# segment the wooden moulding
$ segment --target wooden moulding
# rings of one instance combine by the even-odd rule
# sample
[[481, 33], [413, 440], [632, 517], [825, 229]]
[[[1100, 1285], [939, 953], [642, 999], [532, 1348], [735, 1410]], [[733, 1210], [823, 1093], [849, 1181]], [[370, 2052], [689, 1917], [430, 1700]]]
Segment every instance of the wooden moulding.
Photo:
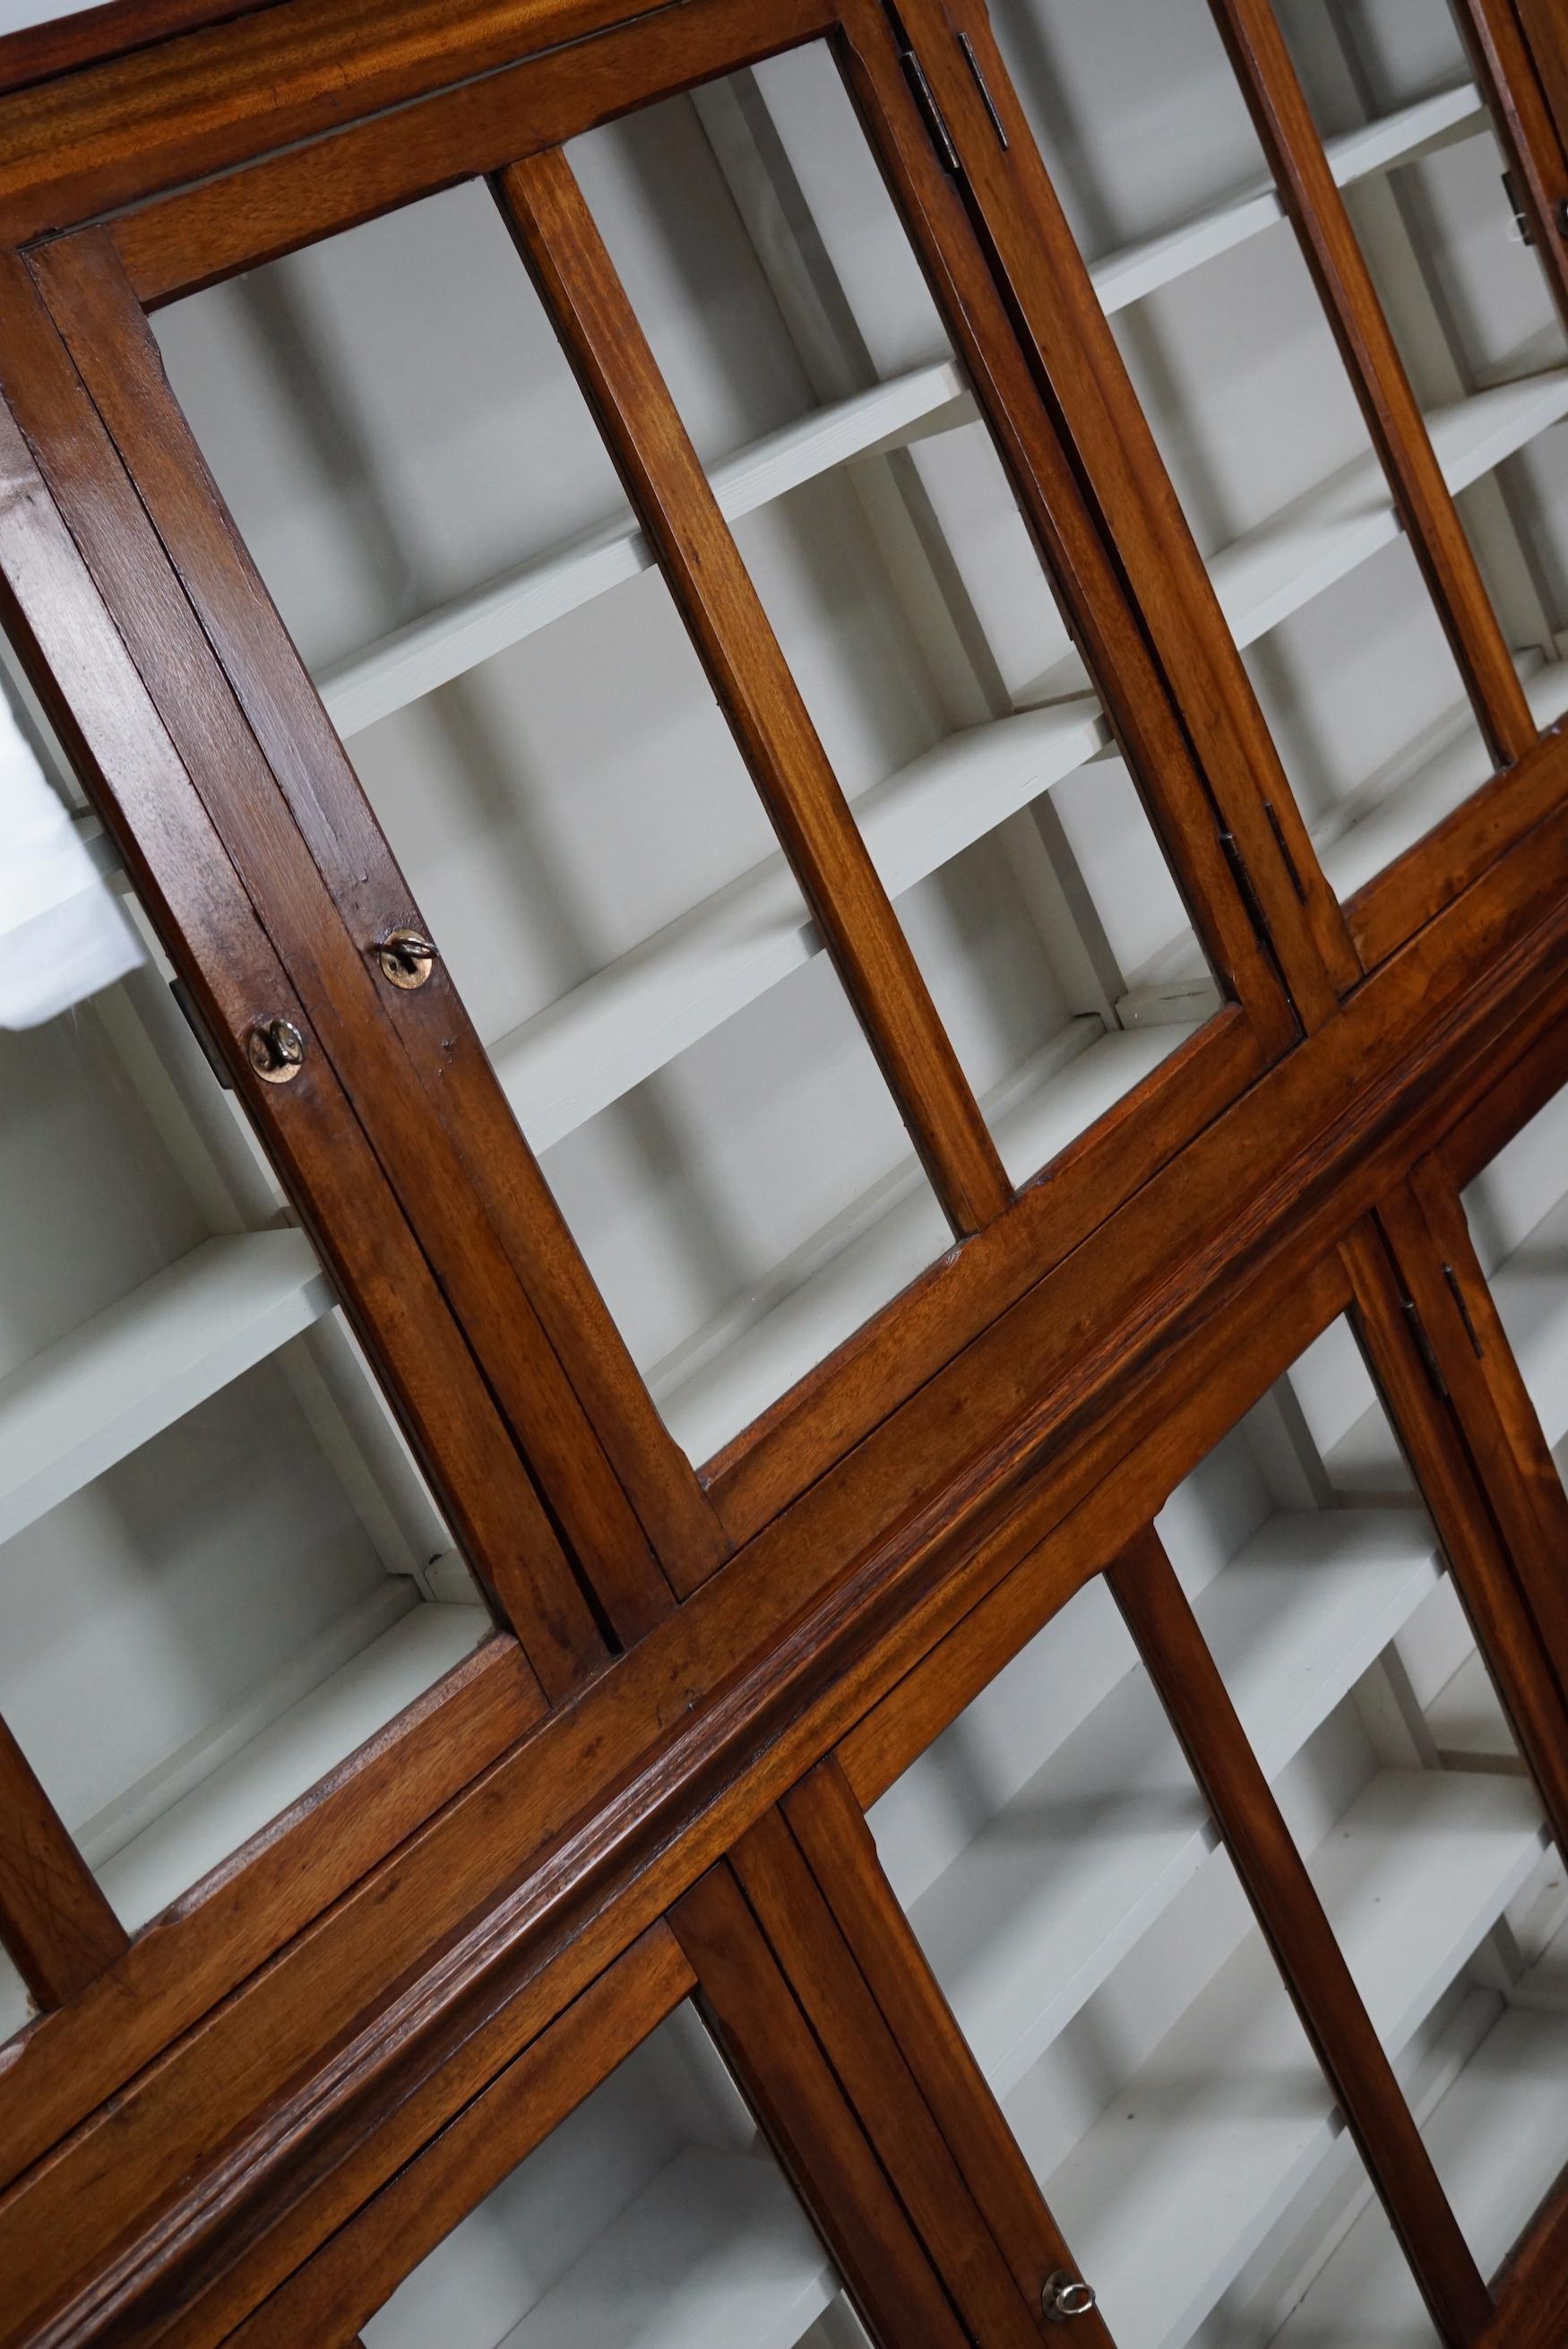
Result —
[[[650, 1406], [525, 1150], [483, 1055], [444, 980], [390, 1007], [366, 994], [364, 971], [339, 963], [310, 1005], [339, 1054], [368, 1055], [355, 1091], [434, 1253], [585, 1572], [622, 1640], [640, 1636], [668, 1605], [668, 1583], [685, 1592], [907, 1395], [980, 1325], [971, 1315], [915, 1304], [939, 1350], [886, 1345], [886, 1323], [710, 1470], [707, 1499]], [[1296, 1028], [1224, 863], [1202, 792], [1163, 694], [1081, 506], [1065, 454], [1054, 447], [961, 212], [945, 222], [946, 236], [969, 238], [964, 282], [945, 289], [979, 381], [1079, 599], [1081, 622], [1127, 673], [1110, 697], [1166, 799], [1160, 812], [1168, 845], [1242, 997], [1242, 1021], [1224, 1016], [1037, 1188], [1002, 1249], [1016, 1288], [1054, 1261], [1294, 1039]], [[40, 249], [32, 265], [249, 721], [356, 941], [410, 917], [411, 903], [281, 629], [258, 624], [260, 587], [236, 601], [226, 520], [162, 383], [146, 331], [104, 238], [90, 232]], [[1006, 1183], [884, 903], [876, 985], [869, 964], [851, 980], [959, 1230], [1006, 1221]], [[519, 83], [553, 135], [658, 83], [693, 75], [692, 42], [713, 43], [712, 63], [801, 33], [748, 0], [709, 0], [674, 25], [654, 18], [593, 46], [593, 62], [542, 60]], [[359, 187], [354, 141], [378, 141], [406, 189], [430, 177], [429, 138], [454, 111], [471, 167], [474, 106], [496, 107], [505, 74], [351, 134], [310, 160], [314, 180], [332, 189], [334, 162]], [[272, 928], [297, 955], [299, 884], [280, 890], [271, 870], [285, 843], [274, 825], [254, 825], [256, 793], [240, 792], [222, 804], [224, 834], [247, 869], [258, 857]], [[432, 1230], [432, 1197], [459, 1198], [464, 1180], [481, 1193], [490, 1225], [525, 1275], [528, 1306], [501, 1315], [507, 1283], [481, 1224], [455, 1211]], [[898, 169], [919, 179], [916, 204], [953, 207], [898, 79]], [[386, 1107], [395, 1053], [380, 1028], [394, 1025], [445, 1135]], [[849, 867], [840, 854], [828, 894], [808, 889], [856, 970], [865, 923], [829, 917]], [[204, 701], [206, 739], [224, 741], [236, 767], [249, 747], [213, 692]], [[159, 659], [162, 624], [149, 636], [128, 585], [116, 603], [150, 663]], [[164, 720], [185, 738], [191, 715], [166, 695]], [[506, 150], [526, 142], [522, 126], [506, 115]], [[634, 1501], [640, 1527], [620, 1504], [616, 1477]], [[1075, 506], [1070, 543], [1054, 542]], [[925, 235], [928, 265], [944, 248]], [[860, 848], [840, 823], [840, 849]], [[444, 1165], [445, 1186], [420, 1174]], [[126, 507], [124, 531], [144, 528]]]
[[1456, 10], [1497, 130], [1532, 226], [1535, 245], [1565, 327], [1568, 324], [1568, 238], [1563, 234], [1561, 206], [1568, 201], [1568, 57], [1560, 13], [1543, 0], [1461, 0]]
[[[287, 2066], [294, 2033], [307, 2046], [366, 2001], [368, 1935], [383, 1981], [412, 1957], [409, 1930], [428, 1948], [486, 1878], [481, 1810], [505, 1839], [536, 1831], [568, 1785], [585, 1802], [582, 1826], [397, 2004], [369, 2018], [333, 2080], [264, 2113], [223, 2165], [222, 2209], [201, 2209], [154, 2248], [140, 2244], [98, 2282], [93, 2307], [124, 2323], [148, 2297], [167, 2313], [209, 2268], [211, 2240], [260, 2246], [246, 2287], [254, 2291], [272, 2258], [298, 2261], [302, 2238], [278, 2221], [312, 2142], [363, 2142], [356, 2099], [402, 2103], [488, 2012], [534, 2012], [519, 1994], [555, 1956], [553, 1999], [565, 1999], [645, 1925], [947, 1628], [1010, 1569], [1034, 1586], [1033, 1608], [1048, 1614], [1121, 1545], [1344, 1297], [1343, 1275], [1330, 1257], [1301, 1294], [1292, 1268], [1280, 1265], [1220, 1315], [1205, 1314], [1183, 1350], [1167, 1344], [1134, 1394], [1122, 1388], [1115, 1421], [1078, 1438], [1045, 1488], [1010, 1487], [962, 1544], [940, 1539], [945, 1513], [863, 1568], [802, 1611], [799, 1563], [759, 1559], [756, 1584], [729, 1570], [639, 1649], [587, 1700], [454, 1806], [449, 1819], [367, 1881], [239, 2005], [198, 2033], [146, 2102], [134, 2091], [118, 2115], [112, 2196], [122, 2221], [180, 2156], [180, 2138], [202, 2127], [214, 2065], [223, 2075], [248, 2042], [247, 2065]], [[618, 1791], [589, 1789], [586, 1757], [639, 1749], [646, 1720], [673, 1708], [686, 1721], [680, 1741], [635, 1768]], [[46, 2204], [79, 2189], [72, 2162], [49, 2165], [13, 2199], [14, 2220], [47, 2242]], [[242, 2311], [220, 2279], [191, 2310], [189, 2341], [211, 2340]], [[693, 1713], [694, 1681], [705, 1671], [721, 1676], [715, 1702]], [[68, 2339], [83, 2306], [71, 2302], [42, 2339]], [[876, 1645], [868, 1611], [878, 1602], [891, 1611]], [[1172, 1413], [1167, 1380], [1173, 1374], [1183, 1405]]]
[[558, 150], [511, 166], [497, 181], [497, 199], [546, 304], [751, 772], [781, 843], [955, 1237], [964, 1237], [995, 1221], [1011, 1201], [1011, 1186], [855, 821], [826, 759], [802, 698], [566, 159]]
[[[1074, 1509], [1149, 1428], [1149, 1484], [1124, 1463], [1068, 1546], [1077, 1577], [1096, 1571], [1246, 1404], [1243, 1299], [1266, 1325], [1303, 1256], [1332, 1245], [1420, 1152], [1442, 1112], [1431, 1074], [1480, 1058], [1547, 983], [1550, 937], [1568, 931], [1563, 905], [1536, 937], [1511, 927], [1517, 890], [1553, 885], [1538, 843], [1516, 876], [1508, 864], [1370, 982], [1336, 1021], [1259, 1083], [1200, 1143], [782, 1520], [574, 1705], [544, 1725], [305, 1935], [240, 2002], [213, 2016], [119, 2105], [113, 2162], [84, 2199], [98, 2125], [16, 2193], [0, 2221], [0, 2262], [28, 2281], [26, 2305], [48, 2305], [98, 2252], [165, 2198], [211, 2140], [212, 2081], [242, 2081], [227, 2109], [259, 2115], [322, 2038], [348, 2031], [511, 1881], [518, 1886], [421, 1987], [417, 2002], [429, 2030], [470, 1983], [520, 1966], [563, 1919], [599, 1916], [583, 1959], [612, 1955], [915, 1661], [934, 1638]], [[222, 1902], [153, 1930], [71, 2010], [46, 2019], [17, 2043], [0, 2090], [0, 2127], [15, 2163], [34, 2158], [124, 2077], [123, 2043], [104, 2026], [139, 1984], [144, 2046], [191, 2016], [183, 1986], [193, 1974], [216, 1995], [244, 1869]], [[261, 2118], [246, 2152], [245, 2192], [264, 2199], [278, 2178], [274, 2119]], [[154, 2285], [138, 2252], [112, 2287], [129, 2304]], [[360, 2061], [382, 2061], [379, 2021]], [[869, 1526], [903, 1528], [867, 1550]], [[1193, 1255], [1194, 1230], [1222, 1236]], [[520, 1881], [519, 1853], [542, 1852]], [[1188, 1402], [1172, 1418], [1169, 1381]]]

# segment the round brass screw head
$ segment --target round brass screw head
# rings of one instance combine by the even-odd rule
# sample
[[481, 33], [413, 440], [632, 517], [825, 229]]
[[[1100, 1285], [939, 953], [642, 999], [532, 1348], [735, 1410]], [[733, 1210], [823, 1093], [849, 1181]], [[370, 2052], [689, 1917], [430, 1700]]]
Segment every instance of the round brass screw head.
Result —
[[278, 1018], [253, 1028], [246, 1045], [252, 1068], [264, 1081], [277, 1085], [290, 1082], [299, 1074], [305, 1054], [305, 1040], [297, 1027], [285, 1019]]
[[439, 955], [433, 942], [413, 928], [404, 927], [393, 930], [378, 942], [376, 951], [380, 972], [391, 985], [404, 990], [416, 990], [428, 982]]

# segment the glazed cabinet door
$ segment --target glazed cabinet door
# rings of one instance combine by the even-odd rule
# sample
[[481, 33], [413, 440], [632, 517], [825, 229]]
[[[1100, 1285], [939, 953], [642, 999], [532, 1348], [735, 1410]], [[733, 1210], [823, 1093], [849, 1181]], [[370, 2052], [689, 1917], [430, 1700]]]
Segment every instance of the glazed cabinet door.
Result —
[[[635, 1639], [1137, 1186], [1298, 1034], [1296, 1001], [1325, 1000], [1319, 940], [1287, 882], [1260, 797], [1223, 726], [1197, 744], [1123, 580], [1082, 468], [1115, 446], [1107, 419], [1088, 459], [1016, 327], [992, 239], [976, 229], [918, 47], [874, 6], [775, 13], [711, 1], [487, 78], [33, 247], [18, 267], [7, 388], [50, 491], [85, 542], [171, 732], [285, 959], [299, 959], [313, 1052], [349, 1073], [357, 1112], [502, 1402], [615, 1643]], [[1135, 974], [1174, 938], [1195, 974], [1181, 1000], [1146, 1001]]]
[[[1196, 2342], [1475, 2344], [1531, 2315], [1529, 2296], [1511, 2297], [1504, 2263], [1558, 2178], [1568, 2056], [1555, 1992], [1564, 1925], [1563, 1701], [1449, 1402], [1433, 1382], [1384, 1240], [1367, 1225], [1311, 1276], [1231, 1330], [1231, 1357], [1083, 1505], [990, 1588], [782, 1807], [799, 1854], [949, 2129], [954, 2156], [994, 2180], [987, 2207], [1034, 2293], [1088, 2305], [1121, 2349]], [[810, 1912], [757, 1837], [734, 1858], [765, 1926], [786, 1947]], [[751, 1872], [775, 1866], [770, 1906]]]
[[[1021, 2], [965, 24], [1020, 144], [1033, 133], [1051, 180], [1032, 171], [1034, 241], [1065, 252], [1075, 238], [1109, 329], [1099, 381], [1135, 464], [1162, 458], [1184, 520], [1165, 532], [1184, 603], [1166, 629], [1203, 627], [1208, 664], [1186, 663], [1192, 682], [1222, 679], [1326, 968], [1341, 988], [1386, 960], [1564, 797], [1563, 419], [1568, 414], [1568, 242], [1562, 233], [1568, 170], [1540, 71], [1503, 0], [1421, 9], [1256, 0], [1179, 0], [1154, 16], [1131, 0], [1088, 12], [1058, 0]], [[1169, 1004], [1192, 983], [1190, 956], [1173, 936], [1140, 967], [1141, 998]], [[968, 160], [985, 152], [976, 100], [949, 60], [942, 95]], [[1061, 322], [1018, 261], [1016, 279], [1047, 366]], [[1059, 398], [1081, 398], [1064, 367]], [[1344, 937], [1319, 899], [1342, 907]], [[1134, 577], [1154, 575], [1140, 546]]]

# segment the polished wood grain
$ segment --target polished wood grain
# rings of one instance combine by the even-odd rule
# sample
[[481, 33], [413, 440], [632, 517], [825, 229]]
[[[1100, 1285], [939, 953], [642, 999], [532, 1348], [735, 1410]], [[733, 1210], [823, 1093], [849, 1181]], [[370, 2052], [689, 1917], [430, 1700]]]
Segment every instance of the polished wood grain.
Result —
[[[1366, 1352], [1444, 1548], [1454, 1584], [1478, 1640], [1556, 1837], [1568, 1834], [1568, 1713], [1527, 1595], [1531, 1560], [1504, 1547], [1475, 1472], [1466, 1415], [1437, 1392], [1404, 1310], [1403, 1275], [1408, 1269], [1431, 1309], [1435, 1303], [1408, 1230], [1398, 1269], [1381, 1228], [1364, 1225], [1347, 1236], [1343, 1251], [1356, 1293], [1355, 1319]], [[1434, 1270], [1428, 1241], [1426, 1271]]]
[[1150, 1526], [1109, 1568], [1107, 1580], [1223, 1840], [1227, 1852], [1443, 2340], [1460, 2349], [1480, 2339], [1491, 2313], [1490, 2298], [1290, 1831], [1251, 1747], [1163, 1546]]
[[[869, 1827], [836, 1757], [829, 1756], [791, 1793], [782, 1808], [784, 1816], [847, 1949], [895, 2040], [977, 2210], [994, 2233], [1029, 2312], [1039, 2309], [1047, 2280], [1060, 2271], [1078, 2271], [1025, 2158], [960, 2032], [901, 1907], [882, 1874]], [[1110, 2338], [1100, 2315], [1080, 2317], [1076, 2340], [1105, 2349]]]
[[[1450, 2338], [1500, 2335], [1211, 1663], [1145, 1529], [1170, 1494], [1314, 1333], [1351, 1307], [1549, 1815], [1568, 1824], [1568, 1709], [1554, 1574], [1562, 1505], [1453, 1219], [1458, 1183], [1561, 1081], [1568, 1030], [1568, 749], [1561, 731], [1518, 746], [1505, 772], [1343, 910], [1334, 905], [979, 6], [691, 0], [279, 0], [217, 22], [218, 9], [146, 0], [138, 14], [0, 53], [0, 237], [73, 231], [0, 265], [0, 608], [501, 1621], [503, 1632], [0, 2053], [0, 2339], [212, 2349], [225, 2338], [350, 2342], [415, 2260], [693, 1988], [882, 2349], [1023, 2341], [1048, 2265], [1071, 2261], [880, 1872], [861, 1811], [1074, 1592], [1111, 1566], [1336, 2085]], [[460, 179], [493, 174], [965, 1243], [697, 1478], [674, 1454], [610, 1328], [444, 982], [396, 1004], [368, 968], [377, 926], [417, 912], [162, 381], [143, 305]], [[1134, 1099], [1014, 1199], [758, 616], [732, 543], [561, 158], [547, 150], [595, 121], [825, 32], [1230, 1005]], [[1499, 740], [1517, 720], [1355, 254], [1254, 0], [1224, 0], [1275, 121], [1278, 163]], [[1563, 168], [1558, 132], [1511, 0], [1470, 0], [1489, 87], [1540, 208]], [[275, 1004], [306, 1030], [308, 1074], [264, 1099], [242, 1051], [256, 1006]], [[1502, 2312], [1558, 2306], [1565, 2251], [1549, 2219], [1527, 2244]], [[911, 44], [937, 91], [960, 170], [947, 172], [910, 92]], [[1447, 1381], [1440, 1396], [1410, 1335], [1404, 1295], [1420, 1309]], [[67, 1928], [80, 1878], [36, 1900], [45, 1935]], [[956, 36], [967, 35], [1009, 136], [1005, 151]], [[431, 1080], [443, 1038], [461, 1039], [459, 1081]]]
[[1568, 30], [1554, 0], [1516, 0], [1516, 16], [1526, 42], [1529, 57], [1539, 78], [1558, 143], [1568, 156]]
[[[1222, 815], [1249, 870], [1291, 998], [1308, 1028], [1330, 1017], [1338, 991], [1354, 984], [1361, 969], [1341, 912], [1324, 879], [1233, 642], [1026, 120], [983, 8], [967, 4], [950, 12], [939, 0], [912, 0], [903, 15], [950, 128], [983, 219], [987, 253], [1032, 343], [1036, 366], [1049, 390]], [[893, 68], [886, 24], [867, 1], [852, 18], [870, 55], [880, 46], [883, 86]], [[966, 36], [1009, 140], [1002, 149], [957, 35]]]
[[259, 128], [248, 151], [261, 159], [149, 201], [106, 222], [138, 297], [150, 308], [469, 177], [490, 171], [572, 138], [661, 94], [766, 57], [831, 27], [834, 0], [686, 0], [677, 16], [663, 9], [617, 27], [614, 36], [557, 50], [437, 92], [389, 116], [372, 111], [333, 137], [276, 152]]
[[541, 293], [748, 768], [805, 899], [955, 1237], [964, 1237], [995, 1221], [1011, 1199], [1011, 1185], [756, 591], [566, 159], [557, 150], [513, 165], [498, 179], [497, 199]]
[[[119, 2104], [109, 2167], [98, 2169], [94, 2127], [0, 2213], [0, 2271], [16, 2278], [18, 2315], [62, 2289], [63, 2257], [88, 2175], [107, 2241], [170, 2191], [210, 2142], [211, 2080], [242, 2075], [259, 2105], [275, 2096], [324, 2033], [342, 2033], [425, 1964], [499, 1881], [517, 1886], [452, 1961], [454, 1980], [482, 1977], [590, 1898], [619, 1902], [582, 1951], [603, 1962], [779, 1795], [1077, 1506], [1065, 1581], [1049, 1555], [1038, 1566], [1064, 1598], [1147, 1518], [1253, 1395], [1207, 1384], [1229, 1374], [1243, 1295], [1280, 1331], [1311, 1325], [1289, 1307], [1303, 1249], [1330, 1244], [1389, 1180], [1442, 1110], [1433, 1066], [1464, 1067], [1460, 1039], [1483, 1062], [1554, 964], [1528, 936], [1510, 938], [1518, 993], [1499, 983], [1508, 957], [1470, 968], [1469, 1024], [1427, 1037], [1436, 1063], [1411, 1048], [1445, 991], [1426, 953], [1412, 947], [1405, 1040], [1393, 1009], [1399, 964], [1371, 983], [1332, 1030], [1287, 1061], [1238, 1113], [1243, 1130], [1214, 1141], [1216, 1192], [1195, 1210], [1224, 1245], [1206, 1253], [1179, 1235], [1180, 1278], [1156, 1249], [1154, 1284], [1119, 1289], [1146, 1210], [1135, 1206], [1109, 1233], [1079, 1300], [1066, 1272], [1029, 1303], [1037, 1334], [998, 1332], [995, 1389], [979, 1361], [956, 1368], [607, 1677], [583, 1705], [542, 1731], [414, 1842], [396, 1868], [374, 1869], [336, 1912]], [[108, 2061], [101, 2024], [64, 2011], [52, 2061], [0, 2072], [0, 2147], [17, 2158], [96, 2100]], [[1311, 1200], [1292, 1168], [1332, 1102], [1336, 1149], [1315, 1161]], [[166, 1944], [170, 1966], [192, 1932], [222, 1964], [224, 1925], [200, 1909]], [[245, 2168], [258, 2192], [292, 2142], [254, 2143]], [[1148, 1484], [1124, 1475], [1128, 1444], [1147, 1430]], [[1456, 952], [1468, 958], [1478, 934], [1470, 913], [1454, 915]], [[1261, 1186], [1244, 1208], [1235, 1185], [1238, 1164]], [[1289, 1088], [1312, 1076], [1300, 1112], [1288, 1111]], [[1513, 898], [1496, 875], [1500, 923]], [[521, 1852], [550, 1852], [519, 1877]]]
[[1537, 732], [1503, 633], [1426, 430], [1426, 426], [1270, 0], [1211, 0], [1214, 16], [1253, 117], [1261, 144], [1328, 317], [1399, 513], [1494, 760], [1510, 766], [1535, 743]]
[[0, 1719], [0, 1939], [39, 2008], [58, 2007], [73, 1998], [120, 1955], [128, 1942], [123, 1930], [6, 1724]]
[[695, 1978], [667, 1927], [655, 1926], [593, 1982], [368, 2199], [230, 2336], [236, 2349], [298, 2349], [304, 2342], [350, 2340], [420, 2261], [632, 2052], [693, 1988]]
[[1040, 2287], [1027, 2296], [1019, 2287], [916, 2080], [913, 2048], [901, 2049], [784, 1817], [772, 1810], [733, 1847], [729, 1864], [820, 2046], [909, 2216], [941, 2266], [957, 2313], [975, 2339], [996, 2349], [1036, 2349]]
[[1561, 1561], [1568, 1555], [1568, 1496], [1477, 1256], [1461, 1202], [1438, 1154], [1414, 1168], [1409, 1185], [1382, 1201], [1377, 1215], [1406, 1286], [1422, 1319], [1466, 1433], [1467, 1444], [1528, 1606], [1534, 1630], [1554, 1671], [1559, 1691], [1568, 1697], [1568, 1590], [1564, 1589]]
[[[55, 492], [94, 536], [102, 578], [115, 582], [120, 625], [144, 661], [166, 727], [185, 752], [218, 827], [243, 843], [271, 934], [286, 940], [314, 1032], [341, 1067], [406, 1212], [430, 1246], [490, 1380], [618, 1636], [631, 1640], [668, 1608], [671, 1593], [604, 1447], [614, 1446], [671, 1550], [724, 1547], [693, 1478], [664, 1431], [558, 1213], [443, 968], [417, 993], [387, 988], [376, 970], [375, 943], [401, 924], [428, 928], [289, 639], [236, 536], [170, 391], [153, 340], [106, 241], [95, 234], [62, 241], [35, 264], [97, 414], [67, 440], [57, 420], [45, 461]], [[75, 388], [40, 317], [29, 343], [36, 381], [62, 404]], [[116, 458], [135, 471], [139, 509]]]
[[672, 1929], [698, 1978], [698, 2005], [801, 2196], [879, 2349], [978, 2349], [978, 2338], [963, 2326], [875, 2153], [855, 2119], [835, 2075], [733, 1873], [726, 1865], [703, 1876], [669, 1913]]
[[[565, 1687], [602, 1649], [551, 1526], [377, 1163], [343, 1088], [318, 1058], [284, 1095], [256, 1081], [242, 1047], [259, 1008], [292, 1019], [308, 1036], [311, 1019], [264, 931], [75, 543], [68, 534], [12, 412], [0, 407], [0, 610], [88, 785], [139, 893], [212, 1036], [226, 1040], [233, 1081], [320, 1252], [352, 1321], [380, 1363], [397, 1408], [454, 1531], [499, 1612], [527, 1619], [542, 1677]], [[11, 280], [16, 295], [0, 357], [0, 398], [26, 369], [29, 301], [23, 281]], [[41, 393], [57, 425], [68, 416], [73, 387], [46, 366]]]

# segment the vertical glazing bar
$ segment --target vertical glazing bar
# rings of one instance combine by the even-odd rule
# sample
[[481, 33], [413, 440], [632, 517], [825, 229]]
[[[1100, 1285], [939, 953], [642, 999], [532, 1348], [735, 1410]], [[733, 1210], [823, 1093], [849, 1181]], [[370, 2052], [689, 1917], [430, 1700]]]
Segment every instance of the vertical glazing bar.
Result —
[[1538, 732], [1475, 557], [1436, 457], [1416, 398], [1269, 0], [1210, 0], [1279, 191], [1336, 336], [1399, 512], [1490, 748], [1500, 764], [1511, 765], [1534, 743]]
[[979, 1230], [1006, 1206], [1012, 1192], [981, 1115], [705, 474], [565, 157], [556, 149], [513, 166], [496, 181], [498, 201], [557, 327], [812, 913], [950, 1222], [959, 1237]]
[[128, 1947], [128, 1937], [4, 1721], [0, 1721], [0, 1936], [36, 2003], [45, 2010], [67, 2003]]
[[1439, 2331], [1450, 2349], [1466, 2349], [1480, 2339], [1491, 2319], [1492, 2304], [1288, 1827], [1250, 1745], [1178, 1578], [1156, 1534], [1150, 1527], [1108, 1571], [1108, 1581], [1224, 1841], [1225, 1847]]

